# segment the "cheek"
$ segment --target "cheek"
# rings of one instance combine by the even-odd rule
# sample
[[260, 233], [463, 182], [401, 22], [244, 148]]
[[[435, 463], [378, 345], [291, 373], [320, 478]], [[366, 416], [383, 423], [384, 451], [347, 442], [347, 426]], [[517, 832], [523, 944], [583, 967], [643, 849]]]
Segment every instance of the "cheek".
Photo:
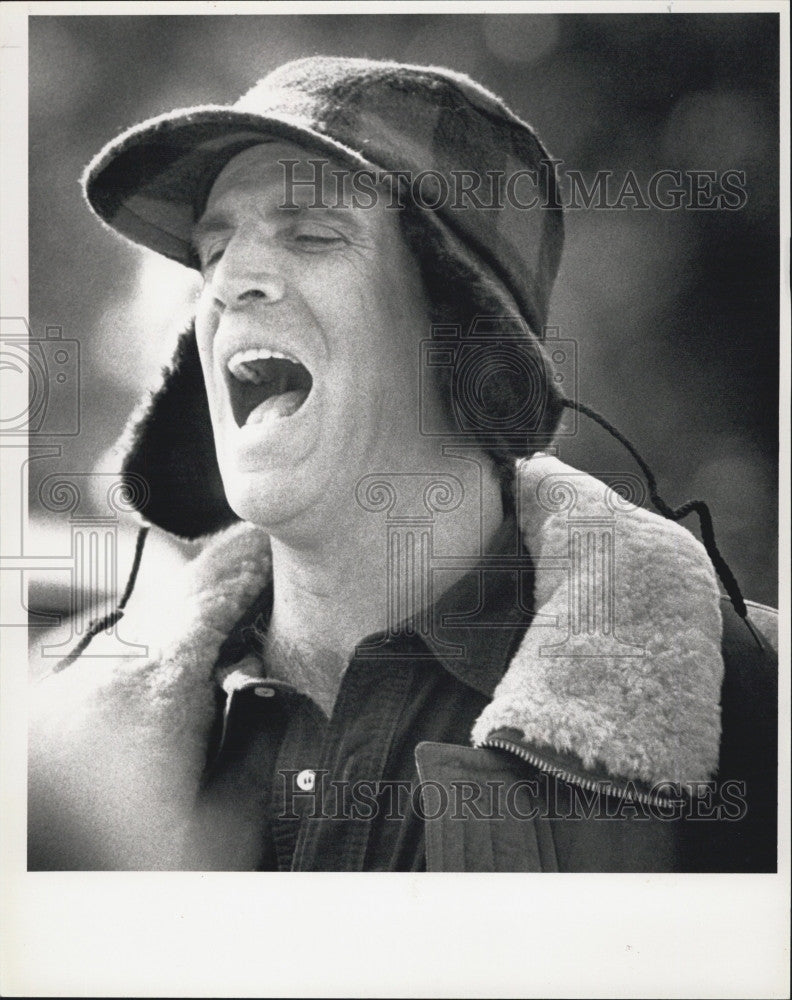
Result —
[[387, 262], [377, 261], [378, 267], [367, 268], [365, 274], [346, 275], [347, 280], [334, 282], [329, 294], [327, 285], [322, 290], [324, 322], [329, 322], [337, 335], [333, 338], [341, 352], [350, 358], [358, 378], [366, 374], [381, 377], [375, 380], [382, 382], [393, 370], [417, 372], [420, 361], [420, 341], [431, 336], [431, 325], [422, 285], [416, 282], [409, 266], [385, 267]]
[[431, 337], [431, 325], [428, 310], [425, 306], [422, 288], [415, 287], [403, 274], [399, 279], [382, 287], [377, 300], [378, 327], [381, 334], [379, 348], [388, 361], [389, 376], [392, 383], [398, 383], [401, 392], [418, 391], [417, 385], [421, 362], [421, 341]]
[[196, 339], [200, 361], [207, 393], [212, 402], [215, 376], [212, 351], [217, 322], [212, 310], [208, 306], [203, 292], [196, 305], [195, 322]]

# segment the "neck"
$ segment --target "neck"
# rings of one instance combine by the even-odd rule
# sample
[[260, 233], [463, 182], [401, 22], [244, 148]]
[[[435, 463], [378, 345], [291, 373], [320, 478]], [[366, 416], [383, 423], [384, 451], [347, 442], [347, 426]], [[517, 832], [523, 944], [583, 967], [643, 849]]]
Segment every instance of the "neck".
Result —
[[[365, 636], [390, 630], [434, 601], [467, 571], [469, 562], [482, 554], [504, 518], [500, 488], [489, 461], [444, 457], [445, 470], [441, 473], [372, 477], [352, 502], [345, 504], [313, 543], [297, 545], [272, 537], [274, 595], [265, 652], [271, 674], [290, 681], [330, 711], [344, 670], [356, 646]], [[428, 562], [418, 558], [422, 550], [426, 557], [455, 557], [468, 565], [432, 574], [430, 598]]]

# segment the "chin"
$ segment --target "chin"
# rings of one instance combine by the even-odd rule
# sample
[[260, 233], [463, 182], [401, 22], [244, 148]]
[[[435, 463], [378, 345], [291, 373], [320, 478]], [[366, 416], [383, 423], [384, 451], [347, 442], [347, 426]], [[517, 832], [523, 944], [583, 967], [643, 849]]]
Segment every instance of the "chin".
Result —
[[232, 510], [241, 518], [275, 534], [301, 521], [303, 516], [313, 507], [317, 506], [318, 498], [309, 495], [293, 477], [282, 471], [274, 473], [231, 471], [223, 470], [223, 482], [227, 500]]

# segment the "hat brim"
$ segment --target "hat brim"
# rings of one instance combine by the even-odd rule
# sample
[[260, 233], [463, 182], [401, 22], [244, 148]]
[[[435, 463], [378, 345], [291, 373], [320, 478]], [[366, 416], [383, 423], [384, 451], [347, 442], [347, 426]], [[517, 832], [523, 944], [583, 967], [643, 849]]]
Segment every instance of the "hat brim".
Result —
[[[179, 110], [139, 123], [107, 144], [84, 170], [83, 187], [87, 202], [100, 219], [121, 236], [196, 270], [201, 269], [192, 241], [193, 230], [204, 209], [212, 184], [231, 158], [253, 145], [277, 139], [289, 140], [309, 152], [323, 153], [342, 166], [375, 171], [390, 170], [315, 128], [312, 122], [287, 113], [260, 114], [218, 104]], [[507, 297], [527, 320], [534, 334], [541, 331], [545, 318], [537, 307], [536, 281], [523, 273], [522, 282], [529, 290], [516, 286], [487, 245], [464, 230], [464, 212], [440, 212], [428, 208], [420, 210], [429, 225], [449, 243], [462, 247], [469, 246], [478, 260], [477, 268], [508, 290]]]
[[211, 186], [229, 159], [253, 145], [275, 139], [289, 140], [311, 152], [324, 153], [346, 167], [377, 169], [360, 154], [291, 116], [253, 114], [221, 106], [207, 106], [168, 113], [141, 123], [107, 144], [86, 168], [82, 181], [86, 199], [99, 218], [123, 237], [192, 268], [198, 267], [192, 243], [192, 229], [203, 211]]

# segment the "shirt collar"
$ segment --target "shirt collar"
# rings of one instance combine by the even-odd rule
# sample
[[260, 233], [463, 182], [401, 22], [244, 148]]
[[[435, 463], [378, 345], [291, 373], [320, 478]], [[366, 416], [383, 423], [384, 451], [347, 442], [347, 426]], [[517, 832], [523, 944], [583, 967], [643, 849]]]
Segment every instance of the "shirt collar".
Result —
[[[445, 589], [434, 603], [431, 612], [432, 630], [421, 638], [427, 649], [445, 669], [467, 685], [490, 698], [501, 679], [533, 617], [533, 567], [527, 551], [522, 543], [516, 517], [511, 513], [506, 516], [478, 561], [468, 572]], [[261, 655], [261, 639], [271, 612], [273, 592], [271, 580], [260, 597], [239, 622], [221, 648], [215, 670], [218, 680], [232, 669], [234, 664], [248, 654]], [[419, 634], [412, 618], [400, 632], [414, 636]], [[436, 570], [436, 583], [442, 586], [442, 570]], [[375, 642], [378, 636], [370, 636], [363, 643]]]
[[528, 554], [522, 543], [515, 515], [510, 514], [505, 517], [478, 563], [442, 593], [432, 608], [433, 629], [423, 640], [443, 667], [464, 683], [489, 697], [503, 676], [533, 616], [533, 568]]

